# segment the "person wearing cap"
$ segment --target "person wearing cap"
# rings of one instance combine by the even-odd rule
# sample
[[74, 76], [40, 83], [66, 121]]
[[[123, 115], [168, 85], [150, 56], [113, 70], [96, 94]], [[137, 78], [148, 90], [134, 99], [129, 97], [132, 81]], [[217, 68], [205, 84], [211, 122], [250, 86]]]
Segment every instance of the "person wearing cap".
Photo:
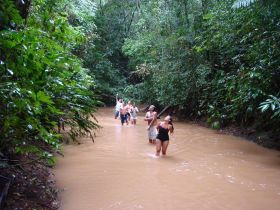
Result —
[[148, 110], [148, 111], [145, 116], [144, 120], [147, 121], [148, 125], [148, 129], [147, 127], [148, 133], [149, 143], [151, 143], [155, 144], [157, 135], [157, 131], [156, 127], [157, 123], [157, 112], [155, 110], [155, 106], [153, 105], [151, 105]]

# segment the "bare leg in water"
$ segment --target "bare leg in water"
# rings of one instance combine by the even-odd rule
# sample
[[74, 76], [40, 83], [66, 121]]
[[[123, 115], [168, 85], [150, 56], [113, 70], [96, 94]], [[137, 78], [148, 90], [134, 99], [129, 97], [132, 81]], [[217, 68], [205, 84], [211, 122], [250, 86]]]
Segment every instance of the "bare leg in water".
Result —
[[156, 142], [156, 156], [159, 156], [161, 151], [162, 152], [162, 156], [163, 154], [165, 157], [167, 149], [169, 142], [170, 141], [161, 141], [157, 139]]
[[162, 155], [166, 155], [167, 148], [169, 143], [169, 141], [163, 141], [162, 144]]
[[162, 146], [162, 142], [161, 141], [157, 139], [156, 142], [156, 156], [159, 156], [161, 151]]

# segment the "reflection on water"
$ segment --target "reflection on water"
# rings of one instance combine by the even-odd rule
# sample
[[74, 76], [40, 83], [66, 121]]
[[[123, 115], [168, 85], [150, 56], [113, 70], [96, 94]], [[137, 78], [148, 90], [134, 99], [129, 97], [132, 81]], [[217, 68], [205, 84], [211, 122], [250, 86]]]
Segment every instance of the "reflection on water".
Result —
[[152, 210], [157, 209], [169, 210], [198, 209], [230, 209], [234, 210], [241, 209], [252, 210], [265, 209], [279, 209], [280, 203], [280, 153], [266, 149], [237, 137], [222, 135], [208, 129], [194, 125], [175, 122], [175, 134], [171, 138], [166, 157], [155, 157], [155, 146], [148, 143], [146, 135], [146, 125], [140, 115], [136, 126], [121, 126], [119, 121], [114, 119], [110, 109], [101, 109], [97, 116], [103, 128], [99, 133], [94, 144], [88, 139], [82, 139], [84, 143], [78, 146], [69, 145], [64, 148], [65, 158], [59, 158], [55, 173], [57, 178], [58, 186], [66, 189], [62, 193], [62, 210], [79, 210], [144, 209]]

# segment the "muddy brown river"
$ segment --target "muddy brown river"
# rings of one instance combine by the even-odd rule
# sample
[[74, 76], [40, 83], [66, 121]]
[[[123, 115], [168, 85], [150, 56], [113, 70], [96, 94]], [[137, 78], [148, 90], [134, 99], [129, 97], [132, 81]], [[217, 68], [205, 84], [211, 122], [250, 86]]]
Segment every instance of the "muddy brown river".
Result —
[[60, 157], [54, 171], [58, 187], [63, 190], [61, 194], [61, 210], [132, 210], [136, 209], [151, 210], [240, 210], [280, 210], [280, 152], [267, 149], [237, 137], [220, 134], [213, 130], [191, 124], [175, 122], [175, 133], [171, 138], [166, 157], [155, 158], [155, 146], [148, 143], [145, 123], [142, 116], [138, 117], [136, 126], [129, 125], [121, 126], [120, 121], [113, 118], [113, 109], [104, 108], [95, 114], [103, 128], [98, 134], [94, 144], [89, 138], [81, 139], [82, 145], [64, 145], [64, 158]]

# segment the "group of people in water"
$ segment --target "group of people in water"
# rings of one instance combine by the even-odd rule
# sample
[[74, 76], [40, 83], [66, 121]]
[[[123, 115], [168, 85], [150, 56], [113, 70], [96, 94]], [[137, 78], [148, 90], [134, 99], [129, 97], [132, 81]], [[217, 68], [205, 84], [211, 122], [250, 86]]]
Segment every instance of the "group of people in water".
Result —
[[[155, 109], [155, 105], [150, 105], [146, 114], [144, 118], [144, 121], [146, 121], [148, 125], [147, 129], [148, 135], [149, 143], [157, 145], [156, 146], [156, 156], [159, 156], [161, 152], [163, 154], [161, 155], [166, 155], [167, 148], [169, 143], [169, 133], [173, 135], [174, 129], [174, 127], [172, 121], [172, 117], [169, 115], [165, 117], [163, 121], [159, 122], [158, 121], [158, 115]], [[125, 122], [128, 126], [129, 122], [133, 125], [136, 125], [137, 115], [139, 111], [139, 109], [134, 104], [133, 106], [129, 100], [127, 104], [123, 103], [125, 102], [120, 98], [116, 97], [116, 101], [115, 118], [116, 119], [120, 118], [122, 126], [123, 126]]]
[[137, 115], [137, 114], [139, 111], [135, 104], [133, 106], [129, 100], [127, 104], [120, 98], [116, 97], [116, 102], [115, 115], [115, 119], [120, 118], [122, 126], [125, 124], [123, 123], [129, 124], [129, 121], [132, 125], [136, 125]]

